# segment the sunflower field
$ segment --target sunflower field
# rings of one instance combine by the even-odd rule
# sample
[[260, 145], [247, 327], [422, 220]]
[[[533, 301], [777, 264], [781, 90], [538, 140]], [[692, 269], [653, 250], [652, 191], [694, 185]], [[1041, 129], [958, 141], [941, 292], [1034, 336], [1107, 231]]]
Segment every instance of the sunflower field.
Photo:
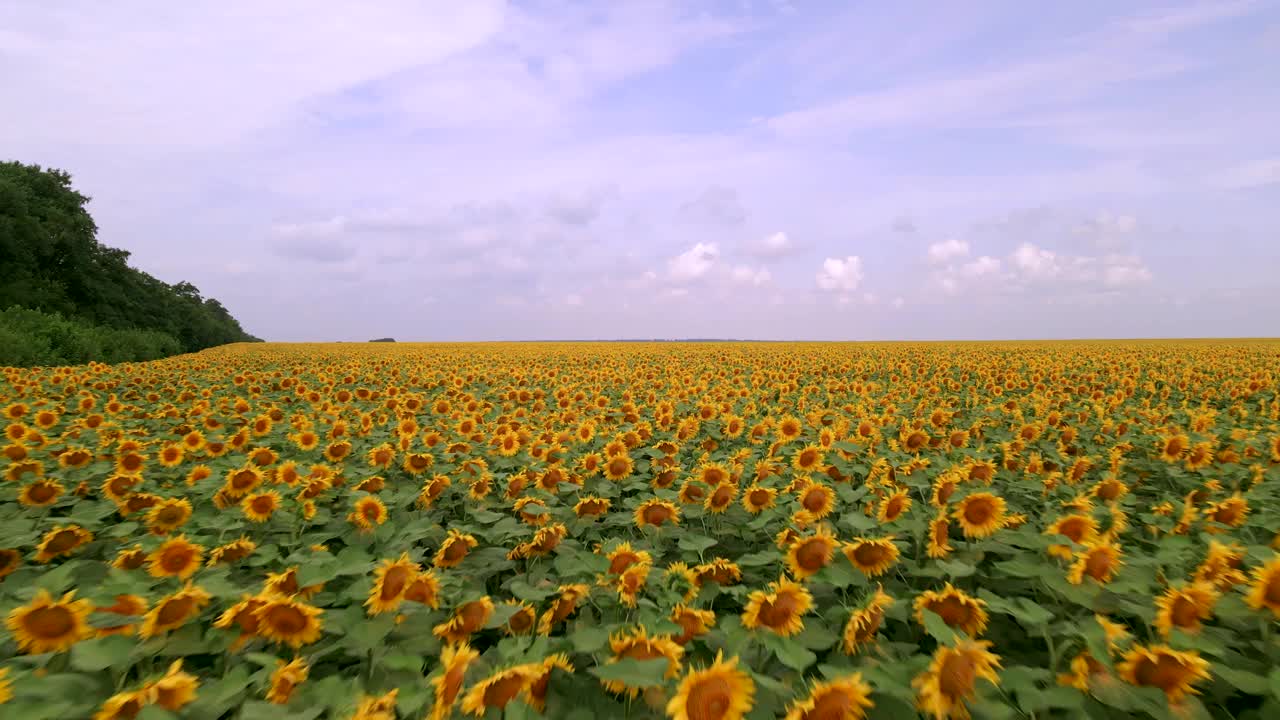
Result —
[[236, 344], [150, 363], [0, 370], [0, 615], [0, 718], [308, 720], [314, 718], [676, 718], [680, 720], [906, 718], [1280, 718], [1280, 341], [1222, 341], [892, 344]]

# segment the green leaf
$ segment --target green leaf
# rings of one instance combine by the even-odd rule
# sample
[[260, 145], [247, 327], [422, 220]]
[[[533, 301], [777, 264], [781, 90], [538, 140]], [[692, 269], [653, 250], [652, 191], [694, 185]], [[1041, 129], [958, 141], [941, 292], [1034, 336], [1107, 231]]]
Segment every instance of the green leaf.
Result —
[[509, 591], [517, 598], [530, 601], [537, 602], [556, 594], [556, 588], [550, 588], [540, 589], [530, 586], [524, 579], [516, 578], [509, 583], [508, 587]]
[[1277, 700], [1280, 700], [1280, 668], [1276, 668], [1269, 674], [1268, 679], [1270, 690]]
[[976, 568], [972, 565], [956, 561], [938, 560], [936, 565], [948, 575], [957, 578], [967, 577], [972, 575], [976, 572]]
[[665, 658], [659, 658], [644, 660], [628, 658], [615, 662], [593, 667], [588, 671], [602, 680], [618, 681], [633, 687], [649, 687], [663, 684], [668, 662]]
[[338, 576], [341, 565], [339, 558], [323, 556], [312, 559], [300, 565], [296, 573], [298, 585], [305, 587], [330, 581]]
[[959, 637], [959, 633], [946, 624], [946, 623], [937, 613], [927, 610], [922, 613], [925, 629], [928, 634], [940, 643], [949, 645], [955, 643]]
[[1229, 684], [1247, 694], [1254, 695], [1265, 695], [1271, 688], [1268, 679], [1254, 673], [1229, 667], [1221, 663], [1216, 663], [1212, 665], [1213, 672]]
[[129, 666], [128, 659], [135, 647], [135, 642], [126, 636], [112, 635], [76, 643], [71, 649], [71, 663], [74, 668], [87, 672], [94, 672], [115, 666], [122, 671]]
[[712, 538], [698, 535], [686, 535], [680, 539], [677, 546], [681, 549], [689, 552], [700, 553], [717, 544], [717, 540]]
[[799, 672], [803, 672], [807, 668], [816, 662], [817, 658], [816, 654], [798, 643], [779, 638], [777, 642], [771, 643], [775, 656], [785, 665]]
[[582, 653], [593, 653], [602, 648], [609, 641], [609, 632], [603, 629], [594, 627], [585, 627], [574, 631], [569, 635], [569, 639], [573, 644], [575, 651]]

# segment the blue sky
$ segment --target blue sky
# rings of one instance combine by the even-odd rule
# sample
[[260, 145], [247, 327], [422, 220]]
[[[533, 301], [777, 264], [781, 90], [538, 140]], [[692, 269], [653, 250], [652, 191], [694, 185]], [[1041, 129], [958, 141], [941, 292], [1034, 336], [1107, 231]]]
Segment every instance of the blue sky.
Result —
[[1271, 2], [1142, 3], [906, 2], [389, 2], [328, 4], [323, 14], [307, 3], [10, 3], [0, 8], [0, 88], [11, 111], [0, 116], [0, 146], [15, 159], [63, 167], [92, 198], [102, 241], [131, 251], [136, 265], [170, 282], [187, 279], [225, 303], [254, 334], [277, 340], [361, 340], [375, 337], [434, 340], [714, 336], [771, 339], [898, 339], [1280, 335], [1280, 4]]

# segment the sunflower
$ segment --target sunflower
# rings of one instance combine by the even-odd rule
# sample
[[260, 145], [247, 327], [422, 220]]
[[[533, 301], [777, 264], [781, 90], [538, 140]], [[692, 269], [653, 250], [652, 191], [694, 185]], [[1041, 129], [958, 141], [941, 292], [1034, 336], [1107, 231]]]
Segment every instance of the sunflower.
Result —
[[964, 702], [976, 696], [976, 681], [981, 679], [996, 685], [1000, 681], [996, 671], [1001, 667], [999, 657], [988, 650], [993, 644], [988, 641], [960, 640], [952, 646], [940, 646], [935, 652], [929, 668], [913, 680], [912, 684], [917, 690], [917, 708], [939, 720], [951, 718], [966, 720], [971, 716]]
[[813, 599], [808, 590], [801, 585], [783, 577], [778, 581], [769, 584], [770, 591], [756, 590], [751, 593], [742, 614], [742, 625], [749, 629], [764, 628], [782, 637], [788, 637], [802, 631], [804, 626], [803, 617], [813, 606]]
[[874, 706], [870, 698], [872, 689], [862, 678], [861, 673], [856, 672], [828, 681], [815, 682], [806, 698], [792, 701], [784, 720], [860, 720], [866, 716], [866, 710]]
[[758, 514], [764, 510], [774, 506], [776, 500], [777, 490], [758, 485], [751, 485], [742, 496], [742, 505], [751, 514]]
[[136, 717], [150, 701], [151, 694], [147, 688], [138, 690], [116, 693], [103, 702], [96, 713], [92, 716], [92, 720], [131, 720]]
[[309, 673], [309, 665], [299, 657], [287, 662], [277, 659], [275, 668], [270, 677], [270, 685], [265, 697], [267, 701], [273, 704], [284, 705], [288, 704], [296, 687], [307, 680]]
[[433, 707], [429, 716], [430, 720], [443, 720], [448, 717], [461, 689], [465, 675], [469, 666], [480, 654], [465, 643], [444, 646], [439, 660], [440, 673], [431, 679], [431, 683], [434, 689], [434, 700]]
[[371, 696], [362, 694], [355, 711], [349, 720], [396, 720], [396, 708], [399, 689], [395, 688], [380, 696]]
[[142, 549], [141, 545], [134, 545], [134, 546], [120, 550], [112, 563], [112, 567], [123, 570], [136, 570], [142, 567], [146, 563], [147, 557], [147, 553]]
[[323, 610], [307, 604], [303, 601], [281, 596], [272, 596], [263, 599], [262, 605], [253, 613], [258, 623], [258, 631], [261, 636], [269, 640], [288, 645], [296, 649], [316, 641], [321, 637]]
[[800, 473], [811, 473], [823, 471], [824, 451], [820, 445], [811, 444], [802, 448], [796, 452], [792, 459], [792, 467]]
[[628, 454], [624, 452], [608, 459], [603, 468], [605, 477], [613, 481], [621, 481], [632, 474], [634, 467], [634, 462]]
[[462, 699], [461, 710], [477, 717], [483, 717], [489, 709], [501, 710], [513, 700], [527, 691], [530, 684], [536, 677], [536, 672], [527, 665], [523, 665], [496, 671], [473, 686]]
[[1142, 646], [1134, 645], [1116, 666], [1119, 676], [1130, 684], [1141, 687], [1154, 687], [1163, 691], [1170, 703], [1175, 703], [1188, 695], [1199, 694], [1193, 686], [1197, 681], [1210, 679], [1209, 662], [1203, 659], [1195, 651], [1178, 651], [1163, 645]]
[[649, 564], [637, 564], [627, 568], [618, 579], [617, 586], [620, 601], [624, 606], [632, 608], [636, 606], [639, 594], [645, 587], [651, 567]]
[[951, 628], [960, 630], [972, 638], [980, 636], [987, 626], [988, 618], [985, 601], [971, 596], [947, 582], [942, 591], [923, 591], [913, 602], [915, 620], [923, 626], [926, 611], [935, 613]]
[[691, 669], [680, 682], [676, 694], [666, 705], [666, 715], [672, 720], [741, 720], [754, 706], [755, 685], [749, 674], [739, 667], [737, 656], [725, 660], [722, 652], [718, 652], [713, 665], [703, 669]]
[[241, 600], [223, 612], [214, 623], [215, 628], [229, 630], [234, 628], [239, 630], [239, 635], [229, 648], [233, 651], [238, 650], [258, 635], [260, 624], [256, 614], [265, 601], [262, 596], [243, 595]]
[[846, 654], [855, 654], [860, 647], [874, 643], [876, 636], [883, 621], [886, 610], [894, 604], [894, 599], [882, 591], [883, 587], [878, 585], [876, 589], [861, 608], [853, 612], [845, 626], [843, 633], [842, 651]]
[[927, 536], [928, 540], [926, 551], [928, 557], [936, 559], [946, 558], [954, 549], [950, 542], [950, 526], [946, 512], [944, 507], [929, 523]]
[[1210, 618], [1219, 595], [1216, 589], [1208, 583], [1191, 583], [1169, 588], [1156, 601], [1157, 612], [1154, 624], [1166, 638], [1175, 627], [1185, 633], [1197, 633], [1201, 627], [1202, 621]]
[[450, 529], [447, 536], [434, 556], [433, 563], [435, 567], [444, 568], [454, 567], [458, 565], [465, 559], [471, 548], [476, 547], [478, 543], [474, 536], [462, 533], [455, 529]]
[[897, 562], [900, 552], [892, 537], [873, 539], [859, 537], [845, 543], [841, 549], [852, 565], [869, 577], [877, 577], [884, 574]]
[[401, 467], [411, 475], [419, 475], [424, 473], [433, 467], [435, 460], [433, 455], [429, 453], [407, 453], [402, 462]]
[[711, 561], [695, 566], [693, 570], [695, 580], [699, 587], [706, 583], [711, 582], [726, 586], [735, 584], [741, 581], [742, 575], [741, 570], [737, 564], [727, 559], [718, 557]]
[[195, 676], [182, 670], [183, 659], [179, 659], [172, 662], [164, 676], [149, 685], [148, 690], [153, 703], [169, 711], [177, 711], [195, 700], [199, 682]]
[[701, 588], [701, 583], [697, 573], [684, 562], [677, 561], [670, 564], [666, 569], [664, 573], [665, 582], [676, 591], [682, 593], [682, 602], [689, 602], [696, 596]]
[[265, 477], [262, 470], [252, 465], [246, 465], [239, 468], [234, 468], [228, 471], [223, 489], [228, 496], [238, 500], [261, 485]]
[[834, 510], [835, 502], [835, 493], [833, 489], [824, 484], [816, 482], [807, 486], [800, 491], [800, 504], [809, 517], [816, 519], [824, 518]]
[[40, 589], [29, 603], [15, 608], [8, 614], [6, 623], [16, 643], [23, 652], [33, 654], [66, 651], [81, 640], [91, 637], [94, 633], [87, 620], [93, 609], [93, 604], [86, 599], [74, 600], [74, 590], [55, 600], [45, 589]]
[[1276, 618], [1280, 618], [1280, 555], [1261, 566], [1256, 568], [1252, 572], [1253, 579], [1246, 597], [1246, 603], [1255, 610], [1269, 609]]
[[990, 536], [1003, 526], [1006, 509], [1006, 501], [1001, 497], [991, 493], [982, 492], [969, 495], [960, 501], [952, 516], [958, 521], [965, 538], [981, 538]]
[[574, 667], [565, 653], [558, 653], [547, 657], [539, 663], [532, 663], [524, 665], [533, 675], [525, 690], [524, 701], [540, 713], [545, 713], [547, 696], [552, 673], [557, 669], [570, 674], [574, 673]]
[[1082, 583], [1085, 575], [1100, 583], [1108, 583], [1115, 575], [1123, 563], [1120, 546], [1108, 539], [1102, 539], [1085, 544], [1082, 550], [1077, 554], [1074, 562], [1068, 570], [1067, 578], [1070, 583], [1078, 585]]
[[93, 533], [75, 524], [60, 526], [44, 534], [37, 548], [36, 562], [46, 563], [60, 556], [73, 554], [76, 550], [94, 539]]
[[[625, 659], [646, 660], [665, 658], [667, 662], [665, 674], [666, 679], [674, 678], [679, 674], [684, 648], [668, 635], [649, 635], [642, 625], [632, 631], [610, 636], [610, 647], [613, 655], [605, 664], [612, 664]], [[601, 682], [608, 691], [635, 699], [645, 686], [630, 685], [620, 680], [602, 680]]]
[[825, 528], [820, 528], [813, 535], [798, 539], [790, 545], [786, 559], [787, 566], [791, 574], [798, 579], [803, 579], [813, 575], [830, 563], [839, 541]]
[[877, 514], [877, 519], [883, 524], [894, 522], [909, 510], [912, 505], [912, 501], [906, 489], [899, 489], [885, 497], [880, 503]]
[[660, 499], [652, 499], [639, 504], [634, 513], [634, 522], [639, 529], [647, 526], [660, 527], [668, 523], [675, 525], [679, 524], [680, 509], [677, 505]]
[[504, 604], [515, 609], [503, 627], [503, 632], [509, 636], [527, 635], [533, 631], [537, 620], [536, 610], [531, 604], [517, 600], [507, 600]]
[[197, 615], [210, 600], [211, 596], [202, 589], [188, 581], [183, 588], [160, 599], [146, 615], [139, 631], [140, 638], [148, 639], [162, 633], [178, 628]]
[[713, 487], [712, 491], [707, 497], [704, 504], [705, 509], [713, 513], [724, 513], [737, 497], [738, 487], [735, 483], [723, 483]]
[[236, 540], [213, 549], [210, 553], [207, 563], [210, 567], [221, 564], [230, 564], [246, 558], [257, 549], [257, 545], [246, 536], [242, 536]]
[[56, 502], [65, 492], [65, 487], [56, 480], [45, 478], [39, 478], [24, 486], [18, 496], [18, 500], [21, 505], [28, 507], [46, 507]]
[[298, 597], [304, 600], [308, 599], [322, 590], [325, 583], [320, 583], [303, 587], [298, 584], [297, 572], [298, 566], [291, 566], [278, 573], [269, 573], [264, 584], [264, 593], [274, 595], [281, 595], [285, 597]]
[[421, 572], [421, 566], [417, 563], [411, 562], [406, 551], [397, 560], [383, 560], [375, 572], [375, 582], [365, 603], [369, 615], [376, 615], [396, 609], [401, 603], [411, 583]]
[[8, 676], [9, 668], [0, 668], [0, 705], [4, 704], [10, 701], [13, 697], [12, 688], [12, 682]]
[[1159, 459], [1169, 463], [1176, 463], [1181, 461], [1186, 454], [1190, 446], [1190, 442], [1187, 436], [1183, 434], [1172, 434], [1160, 439], [1157, 445], [1157, 455]]
[[[108, 606], [94, 607], [94, 612], [121, 616], [122, 621], [125, 618], [134, 618], [144, 615], [147, 610], [147, 604], [145, 600], [137, 595], [120, 594], [115, 596], [113, 604]], [[97, 638], [112, 635], [131, 635], [137, 626], [129, 621], [121, 624], [108, 626], [99, 624], [96, 629]]]
[[246, 518], [252, 522], [260, 523], [267, 521], [280, 505], [281, 497], [275, 490], [249, 494], [241, 502], [242, 511]]
[[576, 611], [578, 602], [587, 596], [590, 588], [585, 584], [559, 585], [558, 595], [548, 610], [544, 611], [539, 620], [538, 633], [542, 635], [549, 635], [555, 626], [569, 618]]
[[[1070, 514], [1061, 517], [1054, 521], [1043, 533], [1047, 536], [1063, 535], [1078, 545], [1085, 545], [1096, 539], [1098, 532], [1098, 523], [1092, 516], [1079, 514]], [[1053, 544], [1047, 549], [1050, 555], [1069, 560], [1074, 554], [1070, 545]]]
[[687, 644], [694, 639], [705, 634], [716, 625], [717, 618], [714, 611], [693, 609], [681, 604], [675, 607], [670, 615], [670, 619], [681, 626], [683, 632], [678, 636], [672, 638], [674, 642], [682, 646]]
[[574, 505], [574, 512], [576, 516], [580, 518], [587, 517], [598, 517], [607, 514], [612, 503], [609, 499], [592, 496], [584, 496]]
[[1067, 687], [1072, 687], [1083, 692], [1089, 692], [1091, 683], [1110, 677], [1108, 667], [1097, 660], [1086, 650], [1077, 654], [1071, 661], [1069, 665], [1070, 672], [1058, 674], [1057, 679], [1058, 684]]
[[154, 577], [176, 577], [184, 580], [191, 576], [202, 565], [204, 546], [188, 542], [184, 534], [166, 541], [148, 555], [148, 573]]
[[1205, 512], [1207, 518], [1220, 524], [1238, 528], [1244, 524], [1250, 512], [1249, 503], [1238, 492], [1220, 502], [1209, 505]]
[[609, 564], [606, 570], [607, 575], [619, 576], [632, 565], [641, 564], [652, 564], [652, 555], [648, 551], [634, 549], [629, 542], [622, 542], [607, 553], [606, 558]]
[[188, 521], [192, 513], [192, 506], [189, 500], [182, 498], [168, 498], [159, 502], [148, 511], [147, 520], [150, 529], [153, 533], [163, 535], [173, 531]]
[[16, 570], [22, 564], [22, 555], [20, 551], [16, 549], [9, 548], [7, 549], [0, 549], [0, 579], [2, 579]]
[[388, 513], [384, 504], [377, 496], [367, 495], [359, 498], [355, 503], [353, 510], [348, 516], [348, 520], [363, 532], [370, 532], [376, 527], [386, 522]]
[[404, 595], [405, 600], [422, 604], [437, 610], [439, 605], [440, 583], [432, 571], [428, 570], [420, 573], [410, 581]]
[[488, 595], [475, 600], [467, 602], [456, 608], [454, 613], [449, 620], [434, 627], [433, 634], [449, 643], [457, 643], [465, 641], [473, 634], [482, 630], [494, 611], [494, 604]]
[[567, 528], [564, 524], [558, 523], [540, 528], [536, 531], [532, 539], [524, 543], [519, 544], [508, 553], [508, 559], [529, 558], [545, 556], [552, 552], [568, 534]]

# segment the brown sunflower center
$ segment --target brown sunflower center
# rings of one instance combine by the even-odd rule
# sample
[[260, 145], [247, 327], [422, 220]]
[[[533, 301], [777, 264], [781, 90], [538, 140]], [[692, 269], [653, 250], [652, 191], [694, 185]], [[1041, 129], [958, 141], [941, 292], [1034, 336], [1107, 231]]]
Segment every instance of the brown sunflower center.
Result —
[[937, 601], [933, 601], [928, 604], [928, 609], [939, 615], [949, 627], [962, 627], [966, 625], [973, 615], [973, 609], [967, 601], [952, 594]]
[[307, 627], [308, 621], [306, 614], [299, 609], [290, 605], [277, 604], [271, 607], [266, 614], [265, 620], [270, 627], [277, 632], [284, 635], [291, 635], [299, 633]]
[[75, 628], [76, 622], [74, 614], [69, 610], [60, 606], [38, 608], [26, 614], [23, 621], [26, 630], [31, 634], [44, 639], [55, 639], [64, 637]]
[[47, 544], [47, 550], [51, 553], [61, 553], [75, 548], [79, 542], [79, 536], [74, 530], [62, 530], [54, 534]]
[[710, 501], [713, 507], [725, 507], [732, 501], [733, 495], [733, 489], [727, 485], [720, 485], [713, 494]]
[[1111, 553], [1105, 549], [1095, 550], [1090, 552], [1086, 560], [1085, 569], [1085, 573], [1097, 580], [1101, 580], [1107, 577], [1111, 572], [1114, 566], [1113, 559]]
[[889, 555], [889, 551], [878, 544], [872, 543], [861, 543], [855, 547], [853, 552], [854, 560], [862, 567], [874, 567], [887, 560]]
[[49, 502], [57, 496], [57, 487], [49, 483], [41, 481], [32, 485], [28, 491], [28, 497], [33, 502], [42, 504]]
[[525, 676], [518, 674], [508, 674], [487, 685], [483, 695], [484, 706], [490, 708], [504, 708], [525, 686]]
[[165, 626], [180, 623], [190, 615], [194, 608], [195, 602], [193, 598], [183, 596], [165, 601], [160, 607], [157, 613], [158, 624]]
[[1153, 660], [1149, 658], [1143, 658], [1139, 663], [1134, 673], [1136, 684], [1143, 686], [1157, 687], [1167, 693], [1181, 686], [1186, 680], [1189, 674], [1188, 670], [1174, 658], [1166, 655], [1159, 655]]
[[972, 660], [962, 653], [956, 652], [948, 655], [938, 672], [939, 688], [943, 694], [951, 698], [957, 698], [966, 696], [972, 693], [976, 678], [976, 668]]
[[845, 690], [838, 688], [833, 688], [819, 693], [814, 699], [814, 707], [803, 715], [803, 720], [844, 720], [850, 717], [857, 717], [858, 713], [854, 713], [855, 707], [853, 699]]
[[623, 551], [615, 556], [610, 562], [608, 572], [612, 574], [619, 574], [626, 570], [631, 565], [640, 559], [638, 555], [629, 551]]
[[826, 496], [821, 489], [815, 488], [806, 493], [802, 504], [807, 511], [814, 512], [818, 512], [826, 508], [827, 502]]
[[776, 594], [768, 598], [762, 603], [759, 615], [760, 622], [767, 627], [776, 629], [785, 626], [790, 620], [796, 616], [799, 606], [799, 599], [791, 593], [785, 592]]
[[1280, 573], [1273, 573], [1266, 583], [1263, 595], [1265, 604], [1271, 608], [1280, 607]]
[[443, 556], [446, 561], [453, 563], [460, 562], [468, 553], [468, 544], [464, 541], [455, 539], [446, 544]]
[[167, 573], [177, 573], [182, 571], [189, 565], [193, 558], [193, 553], [191, 548], [186, 546], [178, 546], [166, 550], [162, 554], [160, 560], [160, 565]]
[[1185, 596], [1180, 595], [1175, 598], [1170, 607], [1170, 618], [1173, 625], [1184, 628], [1191, 627], [1198, 623], [1198, 609], [1195, 603]]
[[995, 513], [994, 503], [984, 498], [980, 498], [969, 502], [965, 504], [964, 513], [964, 517], [967, 522], [972, 525], [979, 526], [984, 525], [989, 522]]
[[812, 572], [822, 568], [828, 563], [833, 549], [831, 544], [824, 538], [813, 538], [803, 542], [797, 549], [796, 556], [796, 562], [803, 569]]
[[379, 598], [385, 601], [401, 596], [410, 582], [411, 570], [407, 567], [398, 565], [389, 569], [384, 576]]
[[648, 506], [644, 511], [643, 517], [647, 523], [655, 525], [661, 525], [671, 518], [671, 512], [667, 507], [660, 505]]

